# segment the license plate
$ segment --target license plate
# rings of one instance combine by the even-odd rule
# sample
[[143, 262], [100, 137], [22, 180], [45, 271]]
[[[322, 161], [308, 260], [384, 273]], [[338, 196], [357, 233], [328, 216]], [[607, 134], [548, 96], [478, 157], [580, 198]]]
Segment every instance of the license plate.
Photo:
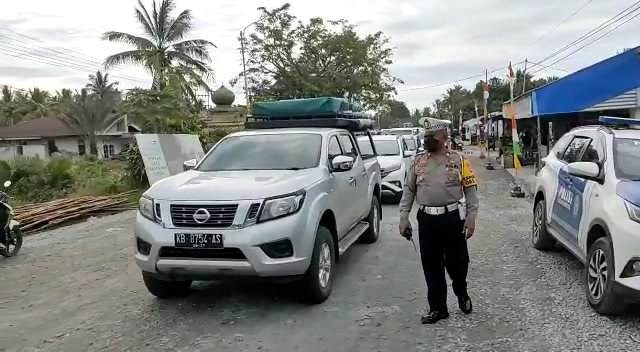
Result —
[[175, 233], [175, 246], [182, 248], [223, 248], [223, 234], [199, 233]]

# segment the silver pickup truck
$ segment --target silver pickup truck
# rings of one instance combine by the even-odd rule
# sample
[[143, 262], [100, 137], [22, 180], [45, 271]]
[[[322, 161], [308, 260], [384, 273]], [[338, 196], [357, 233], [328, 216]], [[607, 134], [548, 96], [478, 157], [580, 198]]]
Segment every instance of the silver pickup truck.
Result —
[[161, 180], [150, 187], [140, 199], [135, 231], [137, 250], [135, 258], [149, 292], [162, 298], [188, 294], [192, 280], [208, 280], [221, 277], [247, 276], [300, 279], [304, 292], [312, 303], [321, 303], [331, 292], [336, 263], [346, 250], [358, 240], [365, 243], [374, 243], [379, 236], [381, 216], [380, 168], [375, 156], [362, 157], [352, 131], [346, 129], [305, 127], [301, 128], [265, 128], [234, 133], [221, 140], [199, 162], [185, 161], [186, 172]]

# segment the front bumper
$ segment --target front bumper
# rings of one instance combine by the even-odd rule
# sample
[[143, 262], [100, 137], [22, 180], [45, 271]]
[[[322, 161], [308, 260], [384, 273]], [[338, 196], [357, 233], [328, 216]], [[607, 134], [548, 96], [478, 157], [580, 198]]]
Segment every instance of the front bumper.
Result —
[[616, 220], [608, 223], [613, 244], [615, 265], [615, 274], [616, 290], [627, 300], [631, 300], [636, 302], [640, 302], [640, 276], [626, 277], [622, 277], [622, 271], [629, 261], [636, 258], [640, 258], [640, 224], [625, 218]]
[[388, 196], [394, 196], [403, 193], [404, 177], [404, 170], [400, 169], [393, 172], [388, 175], [382, 179], [381, 188], [382, 194]]
[[[142, 270], [171, 278], [196, 278], [203, 279], [224, 276], [257, 276], [262, 277], [295, 276], [304, 274], [309, 266], [314, 232], [307, 229], [305, 212], [300, 212], [290, 216], [238, 229], [202, 229], [168, 228], [147, 219], [138, 214], [135, 227], [135, 236], [149, 243], [151, 247], [148, 256], [137, 252], [135, 256], [136, 263]], [[244, 259], [234, 259], [221, 257], [211, 258], [170, 257], [161, 254], [161, 247], [174, 248], [174, 235], [178, 232], [211, 233], [222, 234], [225, 248], [239, 250], [243, 255]], [[277, 241], [289, 238], [293, 246], [293, 256], [277, 259], [268, 257], [259, 246], [263, 244]]]

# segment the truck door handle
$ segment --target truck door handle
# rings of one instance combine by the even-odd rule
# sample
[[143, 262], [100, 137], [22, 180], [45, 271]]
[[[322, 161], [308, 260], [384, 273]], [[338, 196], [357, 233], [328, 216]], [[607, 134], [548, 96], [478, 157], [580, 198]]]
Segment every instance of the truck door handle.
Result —
[[355, 177], [351, 177], [348, 179], [348, 183], [352, 185], [356, 183], [356, 181]]

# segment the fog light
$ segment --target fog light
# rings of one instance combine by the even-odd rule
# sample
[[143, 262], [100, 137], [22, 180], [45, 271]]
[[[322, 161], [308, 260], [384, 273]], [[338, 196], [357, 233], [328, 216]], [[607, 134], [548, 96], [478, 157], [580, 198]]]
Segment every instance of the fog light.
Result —
[[282, 258], [291, 257], [293, 254], [293, 249], [291, 241], [288, 239], [281, 240], [261, 245], [260, 247], [265, 253], [265, 254], [271, 258]]
[[147, 255], [150, 253], [151, 245], [151, 244], [139, 238], [136, 238], [137, 248], [137, 249], [140, 254]]
[[631, 260], [625, 265], [620, 277], [624, 278], [631, 277], [640, 276], [640, 258], [635, 258]]

